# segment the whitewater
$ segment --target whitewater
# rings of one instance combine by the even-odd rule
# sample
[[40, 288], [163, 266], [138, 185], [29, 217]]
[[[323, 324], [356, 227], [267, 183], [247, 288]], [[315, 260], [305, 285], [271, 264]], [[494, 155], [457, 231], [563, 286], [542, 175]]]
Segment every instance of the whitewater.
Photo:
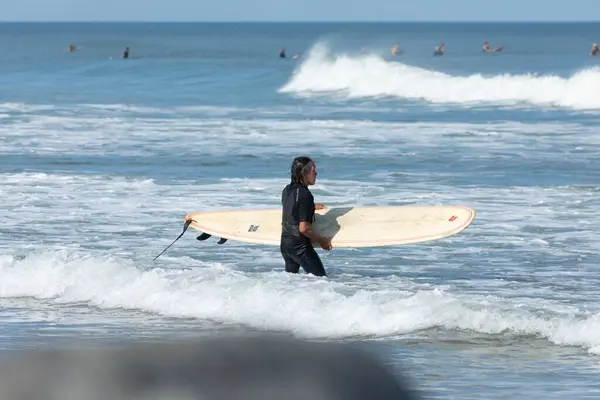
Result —
[[465, 107], [474, 107], [485, 105], [521, 107], [536, 106], [545, 108], [562, 107], [580, 110], [596, 110], [600, 108], [600, 100], [597, 95], [600, 88], [600, 67], [585, 68], [565, 77], [549, 73], [507, 74], [483, 74], [479, 73], [460, 75], [454, 75], [430, 69], [413, 66], [402, 62], [402, 57], [392, 61], [384, 59], [380, 54], [338, 54], [332, 55], [330, 47], [324, 43], [320, 43], [311, 48], [306, 60], [299, 66], [292, 79], [279, 90], [283, 93], [294, 93], [302, 95], [321, 94], [329, 93], [349, 99], [364, 98], [383, 98], [387, 97], [433, 103], [452, 104]]

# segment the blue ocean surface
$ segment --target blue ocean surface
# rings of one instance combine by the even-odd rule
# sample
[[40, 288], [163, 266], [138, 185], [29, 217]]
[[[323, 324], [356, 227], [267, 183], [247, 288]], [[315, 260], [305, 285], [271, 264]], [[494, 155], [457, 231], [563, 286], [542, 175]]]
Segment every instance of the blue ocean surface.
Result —
[[[0, 354], [33, 346], [54, 345], [87, 336], [103, 344], [125, 338], [161, 338], [211, 334], [238, 328], [280, 330], [301, 338], [354, 343], [381, 356], [391, 365], [406, 372], [427, 399], [581, 399], [598, 397], [600, 372], [600, 213], [600, 57], [590, 57], [591, 44], [600, 40], [600, 24], [550, 23], [378, 23], [178, 23], [0, 23], [0, 262]], [[293, 157], [307, 154], [315, 160], [320, 175], [312, 190], [317, 202], [329, 205], [467, 205], [477, 210], [475, 222], [461, 234], [437, 241], [406, 246], [319, 251], [329, 277], [285, 274], [279, 248], [233, 242], [199, 241], [189, 232], [156, 261], [152, 259], [181, 233], [184, 215], [197, 211], [278, 207]], [[480, 48], [486, 40], [504, 51], [485, 54]], [[444, 42], [445, 55], [433, 57], [433, 49]], [[389, 53], [395, 43], [403, 50], [399, 56]], [[130, 47], [130, 59], [121, 59], [125, 47]], [[68, 53], [69, 43], [81, 48]]]

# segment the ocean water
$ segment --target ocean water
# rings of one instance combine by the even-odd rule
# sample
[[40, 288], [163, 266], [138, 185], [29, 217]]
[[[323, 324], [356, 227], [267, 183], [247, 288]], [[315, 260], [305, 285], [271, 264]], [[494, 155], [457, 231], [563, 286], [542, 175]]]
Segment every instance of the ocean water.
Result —
[[[27, 348], [67, 343], [83, 337], [102, 343], [213, 334], [239, 328], [280, 330], [301, 338], [349, 342], [381, 355], [388, 364], [406, 371], [426, 399], [573, 399], [598, 398], [600, 390], [600, 213], [600, 58], [588, 56], [592, 43], [600, 40], [600, 24], [148, 24], [4, 24], [0, 24], [0, 247], [0, 355]], [[474, 224], [458, 235], [430, 243], [375, 249], [338, 249], [321, 253], [329, 278], [285, 274], [278, 248], [228, 242], [220, 247], [213, 241], [198, 242], [190, 231], [155, 262], [151, 260], [180, 234], [186, 213], [206, 210], [277, 207], [293, 156], [309, 155], [316, 160], [320, 176], [313, 192], [317, 201], [329, 205], [466, 205], [478, 210]], [[480, 49], [485, 40], [505, 51], [486, 55]], [[432, 50], [443, 41], [447, 47], [444, 57], [433, 57]], [[397, 43], [405, 52], [393, 58], [388, 50]], [[126, 45], [131, 48], [129, 60], [119, 58]], [[66, 52], [69, 43], [83, 47], [78, 52]], [[288, 59], [277, 58], [282, 47], [287, 49]]]

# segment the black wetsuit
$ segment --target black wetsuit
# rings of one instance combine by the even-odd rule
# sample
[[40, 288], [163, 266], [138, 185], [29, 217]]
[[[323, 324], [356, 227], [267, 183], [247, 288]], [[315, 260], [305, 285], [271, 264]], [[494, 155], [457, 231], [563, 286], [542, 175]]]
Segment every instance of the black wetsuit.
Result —
[[298, 273], [300, 265], [308, 273], [318, 276], [325, 276], [326, 274], [322, 263], [312, 244], [311, 239], [303, 235], [299, 230], [299, 223], [304, 221], [310, 223], [314, 222], [315, 205], [313, 195], [307, 187], [296, 183], [290, 183], [282, 190], [282, 232], [280, 249], [285, 262], [285, 272]]

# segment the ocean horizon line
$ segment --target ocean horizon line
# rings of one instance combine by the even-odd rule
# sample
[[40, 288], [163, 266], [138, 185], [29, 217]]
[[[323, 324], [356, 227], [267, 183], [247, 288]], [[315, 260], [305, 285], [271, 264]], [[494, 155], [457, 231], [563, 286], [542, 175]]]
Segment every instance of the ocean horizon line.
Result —
[[0, 20], [0, 24], [535, 24], [539, 25], [544, 24], [595, 24], [600, 23], [600, 20]]

